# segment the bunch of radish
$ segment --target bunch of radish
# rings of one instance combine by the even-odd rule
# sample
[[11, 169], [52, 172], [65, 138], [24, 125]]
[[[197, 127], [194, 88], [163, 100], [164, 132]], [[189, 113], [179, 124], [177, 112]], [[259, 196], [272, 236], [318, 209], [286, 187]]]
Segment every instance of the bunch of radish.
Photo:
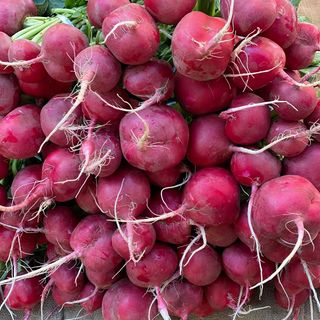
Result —
[[[317, 75], [320, 69], [313, 61], [320, 48], [320, 29], [313, 24], [298, 21], [296, 9], [289, 0], [221, 0], [219, 10], [214, 10], [214, 1], [169, 0], [88, 0], [86, 5], [90, 34], [86, 34], [61, 15], [34, 31], [23, 32], [18, 30], [41, 17], [25, 18], [36, 15], [37, 10], [32, 0], [17, 0], [0, 3], [0, 261], [4, 262], [0, 282], [2, 295], [0, 310], [24, 311], [24, 320], [30, 319], [33, 307], [40, 303], [42, 318], [44, 303], [50, 293], [59, 309], [82, 307], [81, 317], [101, 309], [104, 320], [148, 320], [160, 315], [165, 320], [175, 316], [185, 320], [192, 316], [203, 318], [227, 309], [234, 319], [262, 309], [249, 307], [251, 297], [257, 296], [263, 301], [265, 284], [273, 283], [276, 304], [287, 310], [284, 319], [298, 319], [301, 307], [308, 301], [320, 312], [320, 301], [316, 289], [320, 287], [320, 171], [318, 164], [320, 153], [320, 104]], [[28, 37], [37, 35], [38, 43]]]

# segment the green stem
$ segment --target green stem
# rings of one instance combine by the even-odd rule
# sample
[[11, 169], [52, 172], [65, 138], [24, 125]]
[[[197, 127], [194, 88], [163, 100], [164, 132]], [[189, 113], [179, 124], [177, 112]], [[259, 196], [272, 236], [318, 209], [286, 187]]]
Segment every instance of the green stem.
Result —
[[201, 11], [209, 15], [213, 16], [215, 12], [215, 0], [198, 0], [197, 5], [196, 7], [198, 11]]

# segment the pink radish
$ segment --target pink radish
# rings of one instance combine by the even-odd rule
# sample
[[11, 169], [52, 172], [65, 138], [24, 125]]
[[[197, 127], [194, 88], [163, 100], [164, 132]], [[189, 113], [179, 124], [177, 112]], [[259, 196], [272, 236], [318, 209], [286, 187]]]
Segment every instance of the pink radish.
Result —
[[[4, 62], [8, 61], [8, 52], [12, 42], [11, 38], [5, 33], [1, 31], [0, 32], [0, 39], [1, 43], [0, 54], [0, 61], [4, 61]], [[13, 72], [15, 70], [11, 67], [1, 66], [0, 64], [0, 74], [9, 74]]]
[[14, 75], [1, 75], [0, 73], [0, 88], [1, 92], [5, 92], [5, 94], [1, 94], [0, 99], [0, 115], [5, 115], [7, 114], [18, 106], [20, 99], [20, 90], [17, 79], [16, 79]]
[[238, 237], [237, 236], [235, 231], [233, 225], [221, 225], [217, 226], [212, 226], [208, 227], [205, 229], [207, 240], [209, 244], [215, 247], [227, 247], [229, 246], [236, 241]]
[[75, 199], [78, 206], [85, 212], [89, 214], [96, 214], [100, 212], [100, 210], [98, 207], [96, 197], [96, 183], [94, 179], [93, 178], [89, 178], [88, 180], [82, 188]]

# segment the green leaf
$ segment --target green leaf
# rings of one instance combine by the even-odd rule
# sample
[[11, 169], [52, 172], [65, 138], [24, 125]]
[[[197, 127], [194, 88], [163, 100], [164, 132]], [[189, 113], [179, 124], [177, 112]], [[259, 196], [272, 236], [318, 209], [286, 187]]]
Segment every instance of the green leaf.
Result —
[[50, 10], [54, 8], [64, 8], [65, 4], [65, 1], [63, 0], [49, 0], [49, 7], [48, 9]]
[[298, 20], [299, 18], [299, 22], [309, 22], [310, 24], [311, 20], [309, 17], [303, 16], [299, 16]]
[[81, 6], [86, 5], [87, 1], [85, 0], [65, 0], [65, 7], [68, 8], [72, 8]]
[[47, 11], [49, 3], [49, 0], [34, 0], [34, 2], [36, 6], [38, 11], [38, 15], [40, 16], [42, 15]]
[[291, 3], [297, 8], [298, 8], [301, 1], [302, 0], [291, 0]]

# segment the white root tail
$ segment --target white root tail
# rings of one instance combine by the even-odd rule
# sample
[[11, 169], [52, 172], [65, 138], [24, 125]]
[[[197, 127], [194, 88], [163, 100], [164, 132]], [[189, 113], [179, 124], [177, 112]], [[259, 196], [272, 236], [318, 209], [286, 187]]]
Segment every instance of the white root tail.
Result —
[[301, 218], [297, 218], [294, 222], [295, 222], [298, 232], [298, 236], [297, 241], [294, 247], [291, 252], [283, 261], [277, 269], [267, 278], [251, 287], [251, 290], [256, 288], [270, 281], [276, 277], [284, 267], [288, 264], [298, 251], [302, 245], [305, 232], [303, 222]]

